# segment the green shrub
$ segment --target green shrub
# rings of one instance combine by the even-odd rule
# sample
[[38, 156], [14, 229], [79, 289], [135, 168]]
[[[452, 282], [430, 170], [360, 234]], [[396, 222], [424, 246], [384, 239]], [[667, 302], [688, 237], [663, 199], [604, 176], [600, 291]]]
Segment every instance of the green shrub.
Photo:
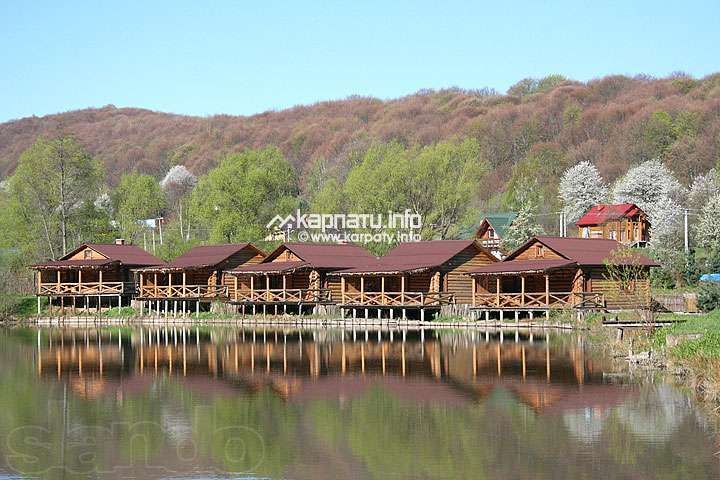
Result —
[[702, 282], [700, 285], [698, 292], [698, 305], [703, 311], [708, 312], [720, 309], [720, 283]]

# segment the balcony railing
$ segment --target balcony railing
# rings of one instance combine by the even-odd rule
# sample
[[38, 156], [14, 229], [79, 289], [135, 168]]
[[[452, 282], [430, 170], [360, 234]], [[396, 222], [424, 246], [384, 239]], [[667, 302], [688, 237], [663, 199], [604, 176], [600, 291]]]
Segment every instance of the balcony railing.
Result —
[[341, 304], [349, 306], [380, 307], [385, 306], [424, 307], [440, 306], [454, 303], [454, 298], [453, 294], [445, 292], [345, 292]]
[[240, 303], [294, 303], [299, 304], [322, 303], [331, 303], [331, 290], [327, 289], [268, 289], [264, 290], [237, 290], [233, 301]]
[[591, 292], [559, 292], [540, 293], [534, 292], [532, 293], [499, 293], [475, 294], [473, 304], [474, 308], [493, 309], [518, 309], [527, 308], [531, 309], [592, 308], [603, 308], [605, 304], [604, 294]]
[[37, 290], [38, 295], [57, 296], [73, 296], [96, 295], [130, 295], [135, 293], [135, 284], [131, 282], [72, 282], [70, 283], [40, 283]]
[[228, 294], [228, 286], [224, 285], [189, 285], [181, 286], [141, 286], [139, 298], [160, 298], [183, 299], [204, 299], [227, 298]]

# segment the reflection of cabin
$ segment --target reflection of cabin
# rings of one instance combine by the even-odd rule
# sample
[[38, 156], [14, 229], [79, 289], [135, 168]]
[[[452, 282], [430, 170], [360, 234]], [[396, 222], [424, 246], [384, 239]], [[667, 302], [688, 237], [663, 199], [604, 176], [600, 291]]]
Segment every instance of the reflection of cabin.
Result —
[[[509, 255], [504, 261], [478, 268], [470, 272], [474, 282], [473, 306], [484, 311], [546, 311], [559, 308], [630, 308], [643, 307], [649, 305], [649, 268], [658, 265], [640, 254], [618, 255], [622, 245], [614, 240], [552, 237], [535, 237]], [[611, 263], [615, 271], [625, 273], [611, 275], [607, 262]]]
[[649, 240], [650, 224], [646, 215], [640, 208], [633, 204], [599, 204], [594, 206], [576, 222], [578, 229], [578, 236], [582, 238], [602, 238], [616, 240], [625, 245], [644, 246]]
[[37, 270], [37, 295], [48, 297], [62, 308], [83, 309], [107, 307], [130, 304], [131, 299], [136, 292], [131, 269], [162, 264], [162, 261], [137, 246], [127, 245], [121, 240], [117, 240], [115, 244], [83, 244], [58, 260], [34, 265], [30, 268]]
[[[167, 264], [143, 268], [136, 271], [139, 286], [138, 299], [145, 301], [160, 301], [153, 304], [155, 311], [163, 309], [168, 312], [169, 302], [183, 301], [180, 311], [185, 312], [188, 301], [192, 301], [197, 312], [203, 303], [208, 303], [215, 300], [225, 300], [234, 295], [235, 278], [225, 274], [225, 270], [236, 268], [242, 265], [258, 263], [265, 257], [264, 253], [250, 243], [235, 244], [196, 246]], [[173, 312], [177, 312], [177, 304], [173, 302]]]
[[398, 313], [404, 318], [408, 310], [419, 311], [420, 317], [424, 319], [426, 309], [435, 314], [443, 304], [470, 304], [472, 299], [472, 282], [465, 273], [477, 267], [497, 262], [496, 258], [475, 240], [439, 240], [431, 241], [402, 243], [391, 250], [383, 257], [355, 268], [333, 273], [341, 279], [341, 295], [339, 301], [343, 315], [348, 311], [355, 317], [360, 309], [364, 315], [368, 317], [370, 308], [379, 317], [386, 313], [391, 319]]
[[274, 314], [281, 305], [283, 312], [287, 312], [289, 308], [300, 313], [306, 310], [312, 310], [318, 305], [337, 303], [340, 291], [340, 281], [338, 277], [330, 277], [328, 273], [370, 263], [376, 258], [367, 251], [358, 245], [341, 244], [284, 243], [266, 257], [261, 263], [241, 267], [225, 272], [236, 277], [237, 289], [231, 297], [231, 302], [242, 307], [244, 312], [246, 307], [251, 307], [253, 313], [258, 313], [258, 307], [262, 307], [262, 312], [269, 313], [266, 307], [271, 306]]
[[501, 242], [508, 228], [512, 223], [516, 217], [516, 213], [499, 213], [486, 216], [480, 224], [475, 234], [475, 238], [479, 240], [481, 245], [491, 251], [497, 258], [502, 258], [503, 253], [501, 249]]

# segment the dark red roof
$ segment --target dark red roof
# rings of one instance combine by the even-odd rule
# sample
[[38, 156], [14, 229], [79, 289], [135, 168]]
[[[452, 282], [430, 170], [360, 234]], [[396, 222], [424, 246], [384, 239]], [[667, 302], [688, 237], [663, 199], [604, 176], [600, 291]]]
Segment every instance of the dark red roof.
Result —
[[260, 263], [244, 265], [230, 271], [228, 273], [237, 274], [262, 274], [285, 273], [290, 273], [293, 271], [304, 268], [309, 268], [310, 266], [307, 262], [301, 261], [278, 261], [274, 262]]
[[307, 243], [296, 242], [298, 243], [286, 243], [282, 245], [269, 255], [263, 263], [267, 263], [274, 258], [275, 258], [286, 249], [290, 251], [299, 258], [313, 268], [330, 269], [335, 269], [348, 268], [362, 265], [375, 258], [372, 254], [360, 246], [352, 244], [329, 244]]
[[596, 225], [600, 225], [612, 220], [617, 220], [623, 218], [633, 217], [642, 212], [642, 210], [634, 204], [626, 203], [622, 204], [598, 204], [591, 207], [589, 211], [579, 219], [575, 224], [580, 227]]
[[[513, 252], [504, 260], [497, 264], [480, 267], [469, 272], [469, 274], [507, 273], [529, 271], [538, 271], [576, 264], [580, 266], [601, 266], [611, 259], [614, 251], [626, 248], [616, 240], [606, 239], [597, 239], [539, 236], [531, 239]], [[514, 260], [518, 255], [524, 251], [536, 241], [544, 245], [563, 258], [559, 259]], [[652, 267], [660, 265], [639, 253], [633, 253], [633, 261], [641, 265]]]
[[[58, 260], [34, 265], [34, 267], [55, 267], [64, 268], [87, 266], [98, 266], [109, 263], [116, 262], [126, 266], [143, 266], [160, 265], [166, 263], [137, 246], [133, 245], [103, 244], [95, 244], [87, 243], [81, 245]], [[103, 260], [70, 260], [68, 259], [85, 248], [89, 248], [107, 257], [107, 261]]]
[[231, 244], [209, 245], [195, 246], [180, 256], [168, 263], [159, 267], [162, 270], [179, 270], [195, 268], [203, 268], [221, 266], [224, 262], [237, 253], [246, 248], [251, 248], [259, 253], [263, 253], [248, 242], [239, 244]]
[[[393, 273], [421, 271], [439, 267], [470, 246], [474, 245], [479, 249], [483, 249], [473, 240], [436, 240], [432, 241], [411, 242], [402, 243], [393, 248], [384, 256], [376, 259], [369, 263], [365, 263], [357, 267], [337, 272], [341, 274], [384, 273]], [[488, 257], [495, 261], [495, 257], [488, 253]]]
[[538, 259], [536, 260], [518, 260], [503, 262], [498, 262], [473, 269], [470, 273], [471, 275], [492, 274], [508, 274], [524, 272], [545, 272], [565, 267], [578, 265], [574, 261], [563, 259]]
[[87, 260], [81, 259], [79, 260], [64, 260], [50, 261], [33, 265], [32, 268], [51, 268], [62, 269], [99, 268], [116, 264], [116, 261], [105, 259], [89, 259]]

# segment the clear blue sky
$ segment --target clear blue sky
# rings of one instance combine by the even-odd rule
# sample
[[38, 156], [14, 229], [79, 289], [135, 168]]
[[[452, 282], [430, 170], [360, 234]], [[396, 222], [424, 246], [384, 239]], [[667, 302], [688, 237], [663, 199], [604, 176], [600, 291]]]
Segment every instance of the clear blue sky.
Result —
[[654, 1], [475, 1], [380, 1], [358, 0], [345, 2], [255, 1], [84, 1], [3, 0], [0, 9], [0, 121], [28, 116], [110, 104], [197, 115], [221, 113], [249, 114], [357, 94], [391, 99], [425, 88], [459, 87], [474, 88], [491, 87], [503, 92], [519, 79], [559, 73], [581, 81], [613, 73], [662, 75], [681, 70], [698, 77], [720, 70], [720, 0], [672, 2]]

